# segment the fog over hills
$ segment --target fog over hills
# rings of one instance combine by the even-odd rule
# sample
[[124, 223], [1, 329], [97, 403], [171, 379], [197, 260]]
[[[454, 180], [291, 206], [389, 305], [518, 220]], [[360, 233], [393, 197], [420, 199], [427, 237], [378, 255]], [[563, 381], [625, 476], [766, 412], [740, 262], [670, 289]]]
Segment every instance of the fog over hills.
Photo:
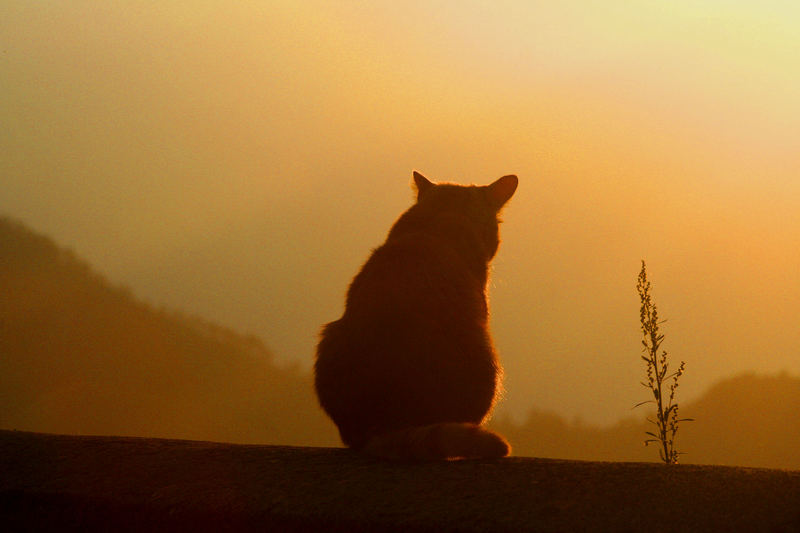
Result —
[[0, 220], [0, 325], [0, 428], [84, 434], [115, 434], [283, 444], [333, 445], [336, 441], [335, 430], [315, 404], [308, 375], [297, 368], [277, 366], [260, 339], [239, 334], [195, 317], [151, 307], [135, 299], [126, 289], [112, 286], [89, 266], [51, 241], [8, 219]]
[[[800, 379], [784, 374], [773, 376], [745, 374], [719, 381], [696, 401], [681, 406], [681, 417], [693, 418], [695, 421], [681, 423], [676, 438], [676, 448], [683, 453], [678, 461], [685, 463], [732, 465], [800, 469], [800, 455], [797, 451], [800, 440]], [[598, 428], [579, 422], [568, 422], [554, 414], [533, 409], [521, 425], [504, 418], [492, 422], [496, 429], [506, 434], [514, 447], [515, 454], [571, 459], [614, 461], [659, 461], [658, 451], [654, 445], [644, 447], [645, 431], [653, 431], [654, 426], [640, 418], [623, 419], [611, 427]], [[633, 412], [644, 417], [644, 406]]]
[[413, 203], [412, 170], [433, 180], [485, 185], [505, 174], [518, 174], [521, 184], [503, 215], [500, 250], [491, 265], [491, 331], [506, 370], [506, 395], [499, 412], [522, 420], [530, 406], [610, 426], [641, 398], [636, 274], [645, 258], [661, 316], [668, 319], [666, 349], [688, 364], [681, 398], [694, 400], [721, 378], [750, 371], [800, 374], [794, 307], [800, 299], [800, 182], [797, 178], [800, 94], [800, 4], [793, 2], [645, 2], [580, 0], [561, 2], [443, 0], [435, 2], [298, 0], [74, 2], [0, 1], [0, 211], [65, 245], [107, 277], [155, 305], [187, 312], [262, 338], [278, 362], [297, 362], [308, 371], [320, 325], [340, 317], [348, 283], [400, 214]]
[[[179, 312], [155, 308], [134, 298], [127, 289], [112, 284], [78, 257], [12, 219], [0, 218], [0, 428], [75, 434], [111, 434], [275, 444], [338, 446], [337, 433], [315, 402], [310, 374], [301, 368], [277, 365], [261, 340]], [[681, 405], [681, 415], [697, 419], [681, 425], [676, 448], [684, 453], [681, 462], [800, 468], [800, 455], [796, 451], [800, 436], [800, 379], [789, 375], [766, 376], [747, 374], [720, 381], [694, 402]], [[533, 406], [522, 425], [500, 416], [491, 424], [508, 436], [517, 455], [600, 460], [658, 461], [657, 449], [643, 447], [645, 406], [632, 413], [640, 417], [625, 419], [606, 429], [539, 411]]]

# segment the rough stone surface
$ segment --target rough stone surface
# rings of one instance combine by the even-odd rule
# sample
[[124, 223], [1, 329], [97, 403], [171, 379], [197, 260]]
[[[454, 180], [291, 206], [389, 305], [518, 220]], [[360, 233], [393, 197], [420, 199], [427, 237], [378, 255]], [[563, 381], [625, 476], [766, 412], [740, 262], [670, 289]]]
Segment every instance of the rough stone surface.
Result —
[[644, 532], [757, 531], [800, 532], [800, 471], [689, 465], [666, 466], [658, 463], [602, 463], [513, 457], [500, 460], [433, 463], [385, 463], [343, 449], [245, 445], [139, 438], [69, 436], [0, 431], [0, 520], [6, 531], [179, 531], [391, 531], [416, 532], [575, 531]]

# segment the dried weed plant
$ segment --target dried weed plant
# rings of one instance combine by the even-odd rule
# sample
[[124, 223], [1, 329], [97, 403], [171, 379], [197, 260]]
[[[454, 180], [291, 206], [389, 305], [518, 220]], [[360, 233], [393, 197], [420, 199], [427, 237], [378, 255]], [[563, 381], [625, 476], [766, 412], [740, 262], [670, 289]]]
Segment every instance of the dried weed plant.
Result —
[[656, 420], [649, 417], [646, 419], [657, 427], [657, 432], [647, 431], [648, 438], [644, 442], [646, 446], [652, 443], [658, 443], [660, 457], [665, 464], [677, 464], [680, 453], [674, 448], [675, 436], [678, 430], [679, 423], [694, 420], [688, 418], [678, 419], [678, 404], [675, 397], [679, 377], [684, 373], [685, 362], [681, 361], [677, 370], [669, 374], [669, 363], [667, 359], [667, 352], [663, 350], [658, 354], [665, 336], [659, 332], [659, 327], [665, 320], [659, 322], [657, 308], [653, 302], [650, 293], [651, 285], [647, 278], [645, 260], [642, 265], [638, 278], [637, 289], [641, 300], [640, 319], [643, 336], [642, 342], [644, 355], [640, 356], [647, 363], [647, 381], [640, 382], [652, 392], [653, 399], [639, 403], [635, 407], [650, 403], [656, 405]]

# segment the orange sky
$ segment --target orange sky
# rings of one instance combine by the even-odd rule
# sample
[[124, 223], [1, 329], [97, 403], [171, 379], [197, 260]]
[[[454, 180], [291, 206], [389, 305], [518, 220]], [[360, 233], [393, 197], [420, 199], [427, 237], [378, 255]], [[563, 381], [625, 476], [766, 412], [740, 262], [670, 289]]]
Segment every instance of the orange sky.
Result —
[[339, 316], [348, 280], [412, 198], [409, 185], [412, 168], [434, 179], [487, 183], [508, 172], [520, 175], [520, 189], [506, 212], [491, 289], [495, 338], [506, 366], [506, 408], [520, 415], [531, 405], [606, 423], [626, 415], [642, 398], [635, 284], [641, 258], [647, 259], [656, 301], [667, 322], [665, 349], [688, 364], [682, 393], [691, 398], [717, 379], [745, 370], [800, 372], [795, 308], [800, 296], [800, 65], [800, 9], [790, 2], [335, 2], [76, 2], [43, 4], [12, 0], [0, 5], [0, 122], [0, 209], [69, 246], [116, 282], [130, 285], [139, 296], [259, 334], [280, 358], [310, 364], [318, 326]]

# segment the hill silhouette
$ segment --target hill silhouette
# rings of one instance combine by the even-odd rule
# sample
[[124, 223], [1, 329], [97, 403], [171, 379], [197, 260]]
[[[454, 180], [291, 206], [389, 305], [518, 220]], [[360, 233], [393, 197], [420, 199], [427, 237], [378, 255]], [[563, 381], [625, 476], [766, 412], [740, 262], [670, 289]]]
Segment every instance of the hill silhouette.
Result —
[[52, 241], [7, 218], [0, 218], [0, 404], [0, 428], [76, 434], [108, 434], [282, 444], [330, 445], [337, 443], [335, 430], [316, 405], [308, 374], [297, 368], [279, 367], [261, 341], [253, 336], [245, 336], [195, 317], [156, 309], [135, 299], [128, 289], [113, 286], [84, 262]]
[[[340, 445], [335, 429], [320, 410], [313, 395], [310, 374], [296, 367], [280, 367], [260, 340], [195, 317], [152, 307], [136, 299], [129, 290], [113, 285], [69, 251], [15, 221], [0, 216], [0, 428], [68, 434], [105, 434], [250, 443], [326, 446]], [[749, 374], [720, 381], [694, 402], [681, 404], [681, 415], [697, 419], [681, 426], [677, 441], [681, 462], [800, 469], [800, 379], [788, 375], [764, 376]], [[604, 429], [565, 421], [562, 417], [533, 409], [521, 425], [501, 416], [490, 423], [511, 441], [515, 455], [605, 461], [658, 461], [657, 451], [643, 446], [646, 421], [630, 418]]]
[[[788, 375], [768, 376], [746, 374], [723, 380], [716, 384], [697, 400], [681, 406], [681, 415], [696, 420], [681, 424], [676, 441], [678, 450], [686, 453], [679, 458], [681, 463], [732, 465], [800, 469], [800, 454], [797, 450], [800, 442], [800, 379]], [[558, 415], [532, 410], [523, 424], [515, 424], [507, 419], [496, 420], [493, 425], [510, 439], [517, 455], [534, 455], [542, 457], [607, 461], [658, 461], [657, 450], [643, 445], [646, 430], [652, 431], [652, 425], [643, 419], [625, 419], [608, 428], [598, 428], [578, 423], [568, 423]]]

